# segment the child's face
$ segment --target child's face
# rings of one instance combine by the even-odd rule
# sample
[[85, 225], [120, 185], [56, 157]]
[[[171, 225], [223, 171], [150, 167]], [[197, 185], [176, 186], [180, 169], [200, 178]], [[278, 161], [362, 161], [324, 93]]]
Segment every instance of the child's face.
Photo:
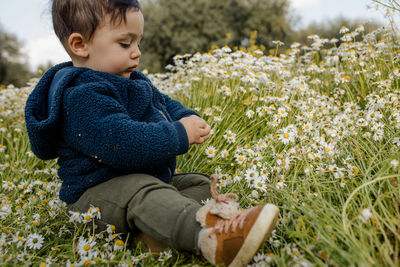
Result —
[[106, 72], [118, 75], [123, 77], [128, 78], [138, 65], [141, 54], [139, 45], [143, 35], [144, 20], [141, 11], [128, 10], [126, 14], [126, 24], [123, 20], [119, 25], [114, 25], [109, 22], [109, 17], [106, 17], [106, 22], [97, 28], [92, 38], [88, 43], [88, 51], [89, 55], [85, 63], [86, 67], [90, 68], [94, 70]]

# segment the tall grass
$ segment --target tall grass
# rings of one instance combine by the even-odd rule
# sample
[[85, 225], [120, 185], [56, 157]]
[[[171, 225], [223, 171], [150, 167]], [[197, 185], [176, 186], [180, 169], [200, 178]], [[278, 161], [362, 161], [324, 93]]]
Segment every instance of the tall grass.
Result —
[[[395, 33], [384, 28], [365, 34], [361, 25], [351, 33], [343, 26], [340, 46], [334, 41], [310, 35], [310, 45], [292, 44], [290, 50], [274, 55], [266, 56], [256, 49], [233, 51], [226, 47], [203, 54], [177, 56], [169, 73], [149, 75], [157, 88], [170, 94], [190, 108], [194, 109], [206, 119], [213, 129], [212, 137], [203, 145], [193, 146], [188, 153], [178, 158], [178, 171], [186, 172], [193, 171], [219, 174], [219, 191], [238, 193], [242, 208], [270, 201], [281, 208], [279, 221], [271, 237], [253, 259], [251, 265], [304, 266], [322, 265], [339, 266], [398, 266], [400, 245], [400, 190], [399, 186], [400, 138], [400, 43]], [[42, 265], [107, 265], [209, 265], [197, 256], [172, 250], [156, 255], [143, 252], [113, 232], [112, 227], [100, 235], [93, 234], [93, 220], [99, 213], [94, 207], [85, 214], [67, 214], [65, 206], [57, 197], [60, 181], [57, 176], [55, 161], [42, 162], [31, 154], [24, 126], [23, 111], [26, 98], [37, 81], [33, 81], [26, 88], [5, 88], [0, 91], [0, 176], [2, 181], [0, 213], [0, 263], [11, 265], [29, 264]], [[363, 41], [354, 41], [361, 36]]]

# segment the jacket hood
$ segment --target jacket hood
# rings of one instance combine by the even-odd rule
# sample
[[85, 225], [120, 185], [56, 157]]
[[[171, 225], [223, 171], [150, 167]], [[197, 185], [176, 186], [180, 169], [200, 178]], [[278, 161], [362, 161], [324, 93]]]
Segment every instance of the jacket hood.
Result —
[[48, 70], [43, 76], [27, 99], [25, 110], [25, 118], [28, 135], [31, 142], [31, 149], [35, 155], [41, 159], [45, 160], [57, 158], [57, 142], [59, 134], [58, 131], [58, 124], [60, 116], [62, 95], [65, 88], [67, 88], [74, 78], [85, 70], [84, 68], [76, 68], [72, 66], [72, 62], [67, 62], [55, 66]]

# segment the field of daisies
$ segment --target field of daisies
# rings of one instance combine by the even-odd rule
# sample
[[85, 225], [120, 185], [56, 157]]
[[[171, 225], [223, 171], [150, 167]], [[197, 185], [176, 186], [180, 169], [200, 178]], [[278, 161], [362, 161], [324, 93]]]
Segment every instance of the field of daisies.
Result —
[[[156, 87], [174, 97], [203, 116], [213, 128], [212, 136], [205, 144], [193, 146], [188, 153], [178, 158], [178, 172], [195, 171], [219, 175], [219, 192], [233, 192], [239, 194], [241, 208], [264, 203], [275, 203], [281, 211], [278, 223], [272, 235], [254, 257], [251, 266], [399, 266], [400, 252], [400, 59], [400, 39], [391, 29], [383, 28], [366, 34], [361, 24], [353, 32], [342, 26], [340, 40], [322, 38], [312, 34], [309, 44], [292, 43], [287, 51], [283, 51], [282, 43], [277, 40], [275, 50], [269, 55], [265, 55], [254, 46], [244, 50], [235, 50], [225, 47], [203, 54], [177, 56], [167, 74], [148, 74]], [[66, 212], [66, 205], [58, 200], [59, 182], [56, 161], [41, 161], [32, 154], [25, 129], [23, 112], [26, 98], [38, 81], [33, 79], [25, 88], [9, 87], [0, 89], [0, 265], [71, 266], [107, 265], [118, 266], [193, 266], [207, 266], [207, 262], [197, 256], [168, 249], [159, 254], [149, 253], [117, 234], [111, 224], [106, 231], [97, 234], [93, 232], [94, 219], [101, 216], [101, 210], [95, 207], [82, 214]]]

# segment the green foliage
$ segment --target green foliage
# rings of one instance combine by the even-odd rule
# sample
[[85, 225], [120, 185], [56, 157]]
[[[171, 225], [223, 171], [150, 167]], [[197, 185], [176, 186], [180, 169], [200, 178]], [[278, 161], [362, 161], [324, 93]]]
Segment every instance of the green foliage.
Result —
[[153, 0], [143, 1], [142, 7], [145, 19], [145, 37], [142, 43], [143, 47], [142, 66], [153, 72], [162, 71], [164, 66], [173, 63], [172, 58], [178, 54], [201, 52], [207, 52], [214, 46], [220, 47], [226, 45], [231, 47], [240, 46], [243, 40], [250, 37], [251, 31], [258, 30], [257, 44], [269, 47], [271, 40], [284, 39], [291, 31], [287, 15], [288, 13], [289, 1], [285, 0], [230, 0], [224, 1], [202, 0], [165, 0], [161, 1]]
[[[384, 29], [364, 34], [359, 27], [352, 36], [363, 38], [361, 42], [345, 41], [338, 47], [333, 47], [314, 36], [315, 45], [302, 49], [294, 44], [288, 53], [277, 56], [266, 56], [256, 49], [241, 51], [224, 48], [190, 57], [180, 56], [169, 73], [149, 75], [155, 86], [196, 111], [212, 126], [213, 134], [205, 144], [191, 146], [190, 151], [178, 158], [178, 168], [182, 171], [193, 171], [217, 174], [219, 191], [238, 193], [242, 208], [263, 203], [275, 203], [280, 209], [279, 220], [271, 236], [253, 259], [251, 266], [400, 266], [400, 185], [400, 40], [393, 38], [393, 32]], [[35, 85], [34, 81], [28, 88], [0, 89], [0, 265], [13, 266], [25, 265], [34, 266], [86, 266], [90, 265], [105, 266], [211, 266], [198, 256], [172, 250], [157, 254], [145, 253], [117, 235], [111, 227], [101, 234], [93, 234], [93, 219], [99, 214], [94, 207], [81, 214], [67, 214], [65, 204], [57, 201], [61, 180], [57, 177], [56, 161], [41, 161], [32, 154], [24, 124], [24, 106], [26, 98]]]
[[23, 59], [23, 54], [21, 51], [21, 44], [18, 40], [15, 35], [5, 32], [0, 26], [0, 85], [5, 85], [12, 84], [19, 87], [24, 85], [32, 76], [28, 68], [27, 63]]

